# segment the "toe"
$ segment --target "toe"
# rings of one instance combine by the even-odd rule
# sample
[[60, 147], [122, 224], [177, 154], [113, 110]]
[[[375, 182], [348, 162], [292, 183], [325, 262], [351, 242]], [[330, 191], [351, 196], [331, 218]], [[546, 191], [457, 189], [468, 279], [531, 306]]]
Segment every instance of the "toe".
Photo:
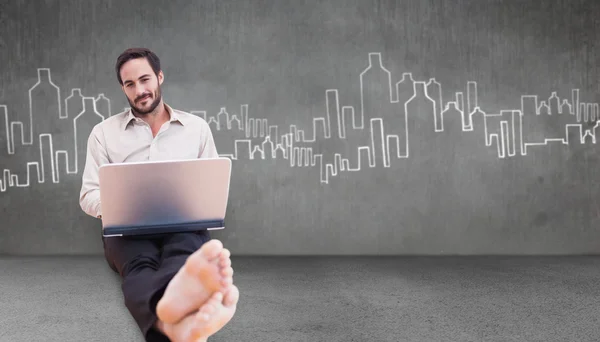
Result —
[[208, 317], [216, 311], [216, 306], [215, 308], [214, 304], [206, 304], [202, 306], [202, 307], [199, 311], [198, 315], [201, 317], [199, 318]]
[[210, 318], [210, 314], [207, 312], [203, 311], [199, 311], [196, 316], [198, 320], [202, 322], [203, 321], [208, 321]]
[[232, 277], [226, 277], [220, 281], [221, 286], [225, 288], [226, 288], [233, 284], [233, 280]]
[[214, 313], [217, 309], [214, 304], [210, 304], [203, 308], [203, 312], [210, 315]]
[[234, 285], [230, 285], [229, 289], [226, 293], [224, 297], [223, 302], [225, 306], [230, 307], [234, 305], [236, 305], [239, 300], [239, 289]]
[[198, 318], [202, 320], [202, 319], [206, 319], [210, 318], [211, 315], [217, 311], [218, 306], [220, 306], [222, 302], [223, 298], [223, 294], [220, 292], [215, 292], [203, 306], [202, 304], [202, 306], [198, 312]]
[[221, 275], [225, 277], [232, 277], [234, 272], [232, 268], [231, 267], [227, 267], [221, 270]]
[[231, 255], [230, 251], [226, 248], [224, 248], [220, 251], [220, 255], [219, 256], [221, 260], [229, 259]]
[[219, 266], [225, 268], [223, 267], [227, 267], [231, 266], [231, 259], [227, 258], [228, 259], [221, 259], [219, 263]]
[[209, 260], [211, 260], [219, 256], [223, 251], [223, 245], [221, 241], [216, 239], [212, 239], [205, 243], [201, 246], [200, 251], [203, 256]]
[[222, 292], [216, 292], [211, 296], [210, 301], [210, 302], [217, 303], [217, 304], [222, 302], [224, 296]]
[[222, 243], [218, 240], [210, 240], [202, 245], [201, 248], [188, 257], [186, 261], [186, 265], [185, 269], [188, 273], [195, 274], [201, 271], [202, 265], [206, 265], [206, 263], [217, 258], [219, 254], [222, 249]]
[[216, 291], [218, 292], [214, 292], [211, 296], [206, 302], [203, 306], [203, 307], [207, 305], [217, 305], [221, 303], [223, 299], [224, 296], [222, 292]]

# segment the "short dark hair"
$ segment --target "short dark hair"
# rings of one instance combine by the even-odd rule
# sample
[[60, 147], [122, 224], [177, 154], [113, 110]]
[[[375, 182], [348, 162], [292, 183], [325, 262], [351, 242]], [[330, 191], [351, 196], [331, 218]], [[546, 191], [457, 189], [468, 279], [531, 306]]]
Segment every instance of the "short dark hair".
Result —
[[123, 85], [123, 82], [120, 73], [121, 68], [123, 64], [130, 60], [140, 58], [146, 58], [148, 61], [154, 72], [157, 76], [161, 69], [160, 60], [157, 55], [153, 52], [146, 48], [128, 48], [118, 56], [115, 68], [116, 70], [117, 78], [120, 84]]

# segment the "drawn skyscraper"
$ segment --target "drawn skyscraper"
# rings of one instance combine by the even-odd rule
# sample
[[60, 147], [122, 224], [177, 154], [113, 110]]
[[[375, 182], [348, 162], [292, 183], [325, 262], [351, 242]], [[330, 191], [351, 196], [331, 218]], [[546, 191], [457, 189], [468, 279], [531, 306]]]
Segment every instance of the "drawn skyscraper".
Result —
[[101, 95], [100, 93], [96, 99], [95, 98], [97, 112], [103, 116], [105, 118], [107, 118], [112, 115], [110, 105], [110, 101], [102, 92]]
[[[224, 107], [221, 107], [219, 111], [216, 115], [216, 122], [211, 125], [211, 130], [213, 127], [217, 127], [221, 130], [231, 130], [230, 118], [228, 113]], [[214, 134], [215, 143], [218, 147], [217, 151], [222, 151], [226, 153], [234, 153], [235, 145], [235, 141], [231, 139], [221, 139], [218, 135]]]
[[[459, 118], [461, 122], [462, 131], [466, 129], [468, 125], [467, 121], [467, 117], [465, 114], [465, 102], [464, 97], [462, 92], [457, 92], [456, 95], [456, 99], [454, 103], [456, 110], [460, 113]], [[438, 117], [440, 112], [438, 110], [436, 106], [436, 117]], [[429, 93], [429, 88], [428, 91]], [[437, 127], [436, 130], [437, 132]]]
[[477, 83], [469, 80], [467, 87], [467, 109], [466, 113], [467, 121], [467, 126], [465, 129], [469, 131], [473, 129], [472, 126], [472, 114], [478, 107], [477, 87]]
[[[414, 95], [405, 104], [407, 118], [408, 136], [408, 150], [407, 152], [408, 156], [415, 152], [422, 150], [424, 146], [415, 146], [415, 141], [423, 142], [424, 137], [432, 136], [435, 131], [435, 122], [436, 112], [435, 102], [428, 96], [425, 82], [413, 82]], [[418, 137], [420, 139], [411, 139], [412, 136]]]
[[[523, 115], [523, 130], [525, 133], [524, 140], [528, 143], [545, 143], [545, 136], [542, 128], [538, 124], [538, 111], [537, 96], [527, 95], [523, 95], [521, 98], [521, 111]], [[522, 149], [525, 155], [527, 152], [527, 146], [523, 142]], [[486, 142], [486, 146], [490, 146], [489, 142]]]
[[[371, 119], [391, 118], [395, 112], [392, 105], [393, 96], [391, 72], [384, 67], [380, 53], [369, 53], [369, 63], [366, 69], [360, 74], [361, 104], [361, 108], [358, 126], [363, 129], [367, 136], [366, 145], [370, 148], [369, 152], [370, 164], [371, 167], [380, 166], [384, 167], [384, 145], [382, 147], [383, 137], [374, 135], [378, 132], [371, 131]], [[379, 122], [372, 124], [378, 126]]]
[[76, 164], [77, 156], [74, 141], [75, 137], [74, 132], [75, 128], [73, 119], [78, 115], [84, 111], [84, 99], [80, 88], [71, 89], [71, 93], [65, 100], [65, 110], [71, 122], [71, 140], [69, 148], [66, 150], [68, 155], [67, 165], [61, 160], [66, 159], [62, 153], [61, 158], [57, 158], [57, 164], [59, 169], [67, 169], [69, 173], [77, 172], [78, 168]]
[[92, 97], [83, 97], [83, 109], [81, 113], [74, 118], [75, 149], [77, 158], [77, 172], [81, 174], [83, 172], [86, 161], [87, 145], [88, 139], [94, 126], [104, 120], [103, 116], [97, 112], [95, 99]]
[[398, 114], [394, 120], [390, 123], [388, 132], [397, 134], [399, 143], [398, 150], [401, 158], [407, 158], [409, 155], [408, 145], [409, 146], [408, 116], [406, 104], [415, 94], [414, 80], [411, 73], [403, 73], [401, 79], [396, 84], [396, 91], [398, 100], [397, 109]]
[[560, 106], [560, 100], [558, 97], [556, 92], [552, 92], [552, 93], [548, 100], [548, 103], [550, 111], [549, 114], [552, 115], [557, 115], [562, 112], [562, 110]]
[[[326, 110], [324, 120], [320, 120], [324, 126], [323, 130], [315, 133], [315, 140], [310, 150], [316, 158], [316, 166], [321, 168], [321, 182], [328, 182], [330, 177], [335, 176], [343, 168], [342, 161], [342, 156], [346, 154], [346, 145], [341, 137], [343, 131], [342, 128], [341, 115], [338, 92], [336, 89], [328, 89], [325, 94], [325, 106]], [[302, 164], [309, 162], [307, 145], [299, 145], [297, 152], [300, 158], [299, 162]]]
[[471, 134], [476, 134], [484, 144], [486, 146], [488, 146], [487, 116], [479, 107], [475, 107], [472, 112], [469, 116], [469, 120], [471, 124], [471, 131], [470, 129]]
[[10, 144], [9, 125], [7, 107], [4, 105], [0, 105], [0, 162], [0, 172], [0, 191], [5, 191], [9, 185], [10, 181], [10, 171], [8, 168], [8, 161], [11, 150]]
[[563, 106], [556, 92], [553, 92], [548, 101], [550, 110], [549, 115], [552, 117], [544, 118], [542, 117], [540, 121], [544, 121], [549, 123], [552, 125], [547, 125], [545, 131], [545, 138], [554, 140], [562, 139], [566, 143], [568, 139], [567, 127], [569, 125], [577, 123], [576, 116], [571, 114], [570, 110], [563, 110]]
[[64, 125], [69, 123], [61, 113], [61, 106], [60, 89], [51, 80], [50, 70], [46, 68], [37, 68], [38, 80], [29, 90], [30, 121], [29, 134], [28, 140], [32, 142], [34, 149], [39, 148], [39, 157], [36, 158], [35, 154], [32, 150], [32, 155], [34, 161], [38, 161], [42, 176], [42, 182], [58, 182], [55, 170], [53, 170], [54, 152], [58, 147], [53, 139], [53, 135], [59, 135], [66, 131]]
[[443, 130], [445, 132], [450, 132], [454, 134], [459, 137], [464, 128], [465, 119], [463, 119], [464, 115], [463, 111], [460, 110], [456, 102], [449, 102], [444, 109], [441, 114], [440, 120], [442, 124]]
[[431, 78], [427, 84], [426, 88], [427, 94], [434, 102], [435, 104], [434, 126], [437, 133], [443, 131], [443, 121], [441, 117], [441, 114], [444, 109], [443, 105], [441, 84], [437, 82], [434, 78]]

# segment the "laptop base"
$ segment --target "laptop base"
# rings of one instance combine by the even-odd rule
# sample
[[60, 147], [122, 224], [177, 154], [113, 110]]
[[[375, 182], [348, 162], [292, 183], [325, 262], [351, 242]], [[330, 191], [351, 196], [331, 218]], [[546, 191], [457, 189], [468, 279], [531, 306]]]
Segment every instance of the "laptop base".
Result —
[[133, 226], [107, 227], [103, 227], [103, 237], [111, 237], [130, 236], [143, 235], [166, 234], [171, 233], [192, 232], [204, 230], [219, 230], [224, 229], [224, 220], [216, 220], [212, 221], [193, 222], [177, 224], [165, 224], [155, 225]]

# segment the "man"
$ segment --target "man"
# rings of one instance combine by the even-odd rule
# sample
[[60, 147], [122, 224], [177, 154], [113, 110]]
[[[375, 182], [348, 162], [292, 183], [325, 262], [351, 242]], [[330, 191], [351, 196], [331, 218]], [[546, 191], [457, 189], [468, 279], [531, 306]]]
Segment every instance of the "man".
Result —
[[[166, 234], [150, 236], [103, 238], [105, 256], [111, 268], [120, 274], [125, 304], [147, 341], [204, 341], [223, 327], [235, 313], [239, 292], [232, 280], [233, 271], [229, 251], [217, 240], [211, 240], [207, 231], [188, 233]], [[124, 112], [110, 117], [94, 127], [88, 139], [86, 162], [82, 178], [80, 204], [83, 211], [94, 217], [101, 218], [98, 172], [100, 166], [106, 163], [127, 162], [150, 160], [203, 158], [218, 156], [210, 128], [205, 120], [197, 116], [172, 108], [162, 101], [161, 86], [164, 80], [159, 58], [150, 50], [142, 48], [132, 48], [124, 51], [118, 58], [116, 64], [116, 74], [131, 108]]]

